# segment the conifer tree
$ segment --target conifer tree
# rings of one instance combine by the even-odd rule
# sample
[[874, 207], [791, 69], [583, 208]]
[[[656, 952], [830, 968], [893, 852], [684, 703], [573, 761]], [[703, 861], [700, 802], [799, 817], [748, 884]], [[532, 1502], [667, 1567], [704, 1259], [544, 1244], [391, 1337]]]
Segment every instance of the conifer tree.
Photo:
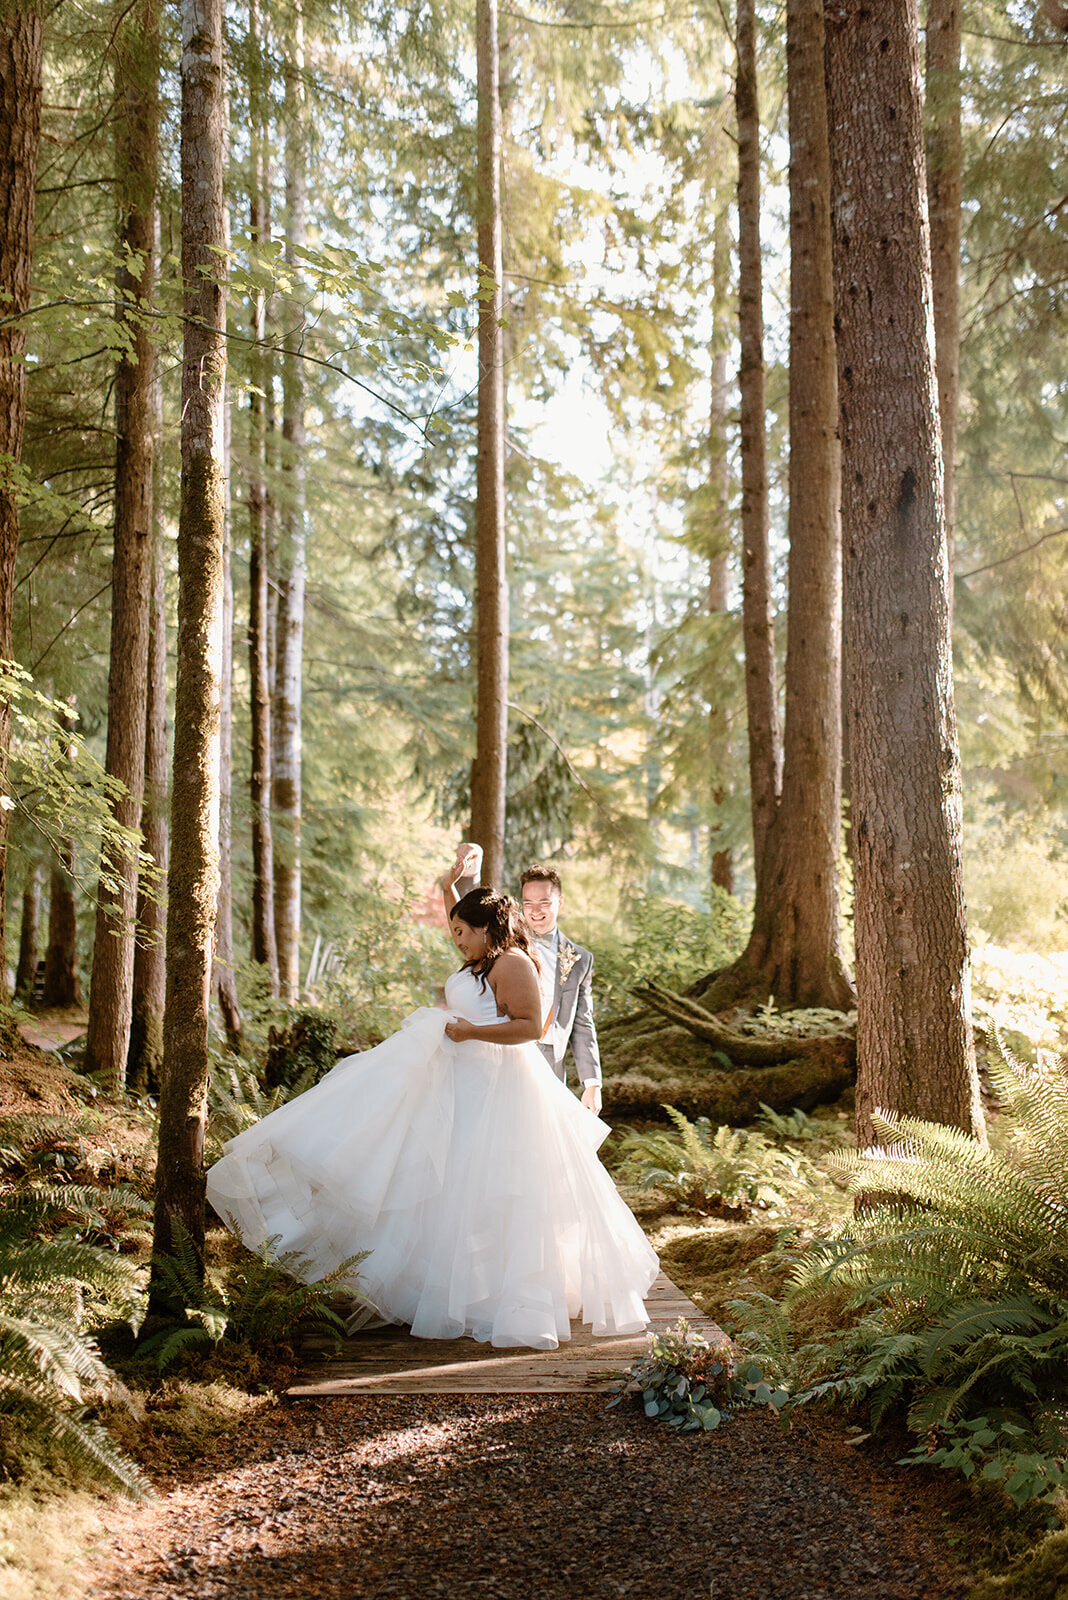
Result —
[[946, 1123], [985, 1138], [971, 1030], [969, 958], [962, 880], [960, 771], [949, 641], [948, 584], [934, 355], [929, 342], [931, 275], [924, 195], [918, 23], [914, 0], [890, 0], [875, 12], [861, 0], [844, 0], [827, 14], [827, 71], [834, 201], [834, 264], [840, 405], [852, 776], [858, 1011], [857, 1132], [862, 1146], [873, 1141], [872, 1111], [880, 1109]]
[[[182, 381], [182, 475], [179, 538], [178, 636], [167, 928], [167, 981], [154, 1232], [155, 1255], [172, 1254], [174, 1221], [179, 1220], [198, 1253], [202, 1250], [205, 1224], [204, 1142], [208, 1079], [208, 1036], [218, 880], [219, 740], [224, 519], [223, 416], [226, 366], [224, 261], [227, 236], [224, 184], [226, 151], [223, 0], [182, 0], [182, 271], [185, 310]], [[158, 1277], [150, 1291], [150, 1311], [154, 1310], [165, 1290]]]
[[506, 563], [504, 484], [505, 420], [503, 341], [503, 268], [500, 188], [501, 130], [497, 12], [496, 0], [476, 0], [476, 43], [478, 82], [477, 137], [477, 233], [479, 294], [476, 531], [476, 612], [477, 676], [476, 750], [471, 777], [471, 840], [483, 846], [482, 882], [499, 888], [503, 885], [508, 711], [508, 585]]
[[[140, 826], [143, 794], [153, 529], [155, 351], [145, 316], [153, 304], [156, 274], [159, 38], [158, 0], [141, 0], [115, 30], [116, 167], [119, 196], [119, 321], [130, 343], [120, 356], [115, 377], [116, 454], [106, 768], [125, 790], [113, 805], [116, 821], [129, 830]], [[122, 860], [102, 860], [89, 999], [85, 1064], [116, 1092], [125, 1082], [131, 1018], [137, 876], [136, 860], [128, 853]]]
[[738, 131], [739, 323], [739, 354], [743, 616], [751, 810], [757, 900], [768, 868], [766, 847], [780, 784], [781, 756], [771, 595], [767, 459], [766, 452], [760, 208], [761, 188], [755, 6], [752, 0], [738, 0], [736, 33], [737, 67], [735, 95]]
[[[278, 555], [278, 604], [274, 700], [272, 710], [272, 766], [275, 934], [281, 995], [293, 1003], [300, 986], [303, 643], [307, 552], [305, 450], [304, 306], [295, 294], [287, 300], [283, 381], [283, 455], [282, 524]], [[294, 8], [285, 61], [286, 260], [295, 277], [301, 272], [301, 253], [306, 244], [308, 131], [306, 104], [303, 8], [298, 2]]]
[[[0, 359], [0, 660], [13, 657], [13, 596], [19, 536], [19, 510], [15, 470], [21, 458], [25, 424], [26, 378], [23, 356], [27, 337], [22, 320], [30, 303], [30, 274], [34, 235], [35, 186], [40, 139], [42, 82], [42, 18], [39, 4], [32, 0], [6, 0], [0, 11], [0, 217]], [[7, 845], [9, 812], [0, 806], [0, 930], [5, 926]], [[10, 706], [0, 702], [0, 779], [6, 775], [10, 727]], [[6, 977], [0, 972], [0, 996], [6, 993]]]
[[764, 872], [758, 876], [753, 928], [744, 958], [782, 1005], [849, 1006], [854, 996], [841, 947], [837, 872], [840, 849], [840, 719], [841, 557], [830, 209], [830, 178], [824, 81], [822, 0], [789, 0], [787, 11], [787, 58], [790, 140], [790, 374], [789, 568], [783, 777], [768, 831]]

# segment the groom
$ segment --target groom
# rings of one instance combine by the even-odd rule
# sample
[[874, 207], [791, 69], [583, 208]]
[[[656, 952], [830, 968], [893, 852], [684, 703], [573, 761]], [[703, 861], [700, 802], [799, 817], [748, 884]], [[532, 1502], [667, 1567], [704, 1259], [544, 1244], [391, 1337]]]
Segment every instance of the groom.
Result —
[[[544, 1029], [538, 1045], [554, 1073], [566, 1083], [566, 1055], [569, 1044], [582, 1087], [582, 1104], [597, 1115], [602, 1104], [600, 1059], [592, 1008], [593, 954], [569, 940], [557, 926], [563, 898], [561, 879], [554, 868], [533, 865], [521, 875], [522, 908], [536, 943], [541, 969], [539, 980], [542, 992]], [[477, 886], [483, 852], [477, 845], [461, 844], [456, 861], [442, 883], [447, 911], [468, 889]]]
[[540, 977], [545, 1025], [539, 1046], [556, 1075], [566, 1083], [565, 1057], [569, 1044], [583, 1089], [582, 1104], [595, 1113], [601, 1112], [601, 1067], [592, 1007], [593, 955], [567, 938], [557, 925], [563, 897], [560, 875], [552, 868], [533, 864], [521, 876], [522, 905], [526, 921], [533, 932], [542, 969]]

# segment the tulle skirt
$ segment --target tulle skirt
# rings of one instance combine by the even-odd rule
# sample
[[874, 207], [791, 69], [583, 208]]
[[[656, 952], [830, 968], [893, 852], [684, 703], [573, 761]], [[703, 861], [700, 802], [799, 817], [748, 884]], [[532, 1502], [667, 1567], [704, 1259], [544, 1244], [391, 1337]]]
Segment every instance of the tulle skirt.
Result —
[[290, 1257], [289, 1266], [308, 1282], [326, 1275], [357, 1253], [367, 1253], [342, 1281], [384, 1320], [408, 1325], [418, 1337], [445, 1339], [468, 1335], [500, 1347], [554, 1348], [569, 1337], [572, 1318], [590, 1325], [595, 1334], [633, 1333], [647, 1326], [644, 1297], [659, 1269], [656, 1256], [596, 1155], [609, 1127], [585, 1109], [551, 1071], [536, 1045], [455, 1044], [443, 1035], [448, 1012], [422, 1007], [381, 1046], [341, 1061], [319, 1084], [231, 1141], [208, 1175], [208, 1199], [223, 1220], [251, 1247]]

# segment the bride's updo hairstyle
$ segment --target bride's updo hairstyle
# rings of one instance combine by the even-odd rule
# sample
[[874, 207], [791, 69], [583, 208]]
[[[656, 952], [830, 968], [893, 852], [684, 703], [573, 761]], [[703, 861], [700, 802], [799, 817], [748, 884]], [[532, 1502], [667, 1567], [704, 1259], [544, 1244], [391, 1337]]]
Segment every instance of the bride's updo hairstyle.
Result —
[[451, 908], [450, 919], [460, 919], [473, 929], [485, 929], [487, 941], [485, 956], [463, 964], [481, 980], [484, 989], [487, 975], [498, 958], [507, 951], [518, 948], [530, 957], [540, 971], [532, 939], [519, 905], [511, 896], [481, 887], [468, 892]]

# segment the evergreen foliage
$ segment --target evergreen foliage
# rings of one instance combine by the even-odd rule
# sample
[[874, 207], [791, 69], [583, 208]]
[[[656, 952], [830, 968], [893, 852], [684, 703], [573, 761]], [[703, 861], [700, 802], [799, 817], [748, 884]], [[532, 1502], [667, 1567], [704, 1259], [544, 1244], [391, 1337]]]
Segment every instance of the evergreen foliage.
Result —
[[65, 1189], [58, 1195], [29, 1191], [0, 1197], [0, 1416], [18, 1454], [19, 1441], [54, 1450], [92, 1481], [117, 1488], [135, 1500], [145, 1498], [151, 1491], [139, 1468], [123, 1454], [91, 1414], [92, 1407], [106, 1400], [123, 1399], [124, 1392], [85, 1331], [83, 1297], [86, 1291], [134, 1301], [138, 1288], [136, 1271], [130, 1262], [111, 1251], [83, 1242], [66, 1229], [51, 1237], [47, 1231], [84, 1197], [86, 1222], [92, 1223], [96, 1196]]
[[226, 1274], [225, 1283], [214, 1282], [204, 1271], [194, 1244], [180, 1223], [174, 1227], [174, 1253], [154, 1256], [153, 1265], [158, 1277], [157, 1303], [165, 1325], [156, 1324], [138, 1346], [138, 1355], [155, 1357], [162, 1372], [188, 1352], [217, 1347], [224, 1339], [248, 1346], [289, 1345], [307, 1335], [339, 1339], [345, 1331], [345, 1322], [329, 1302], [329, 1296], [350, 1276], [363, 1257], [358, 1253], [344, 1260], [327, 1278], [308, 1281], [304, 1261], [293, 1253], [274, 1257], [269, 1246], [261, 1256], [246, 1252], [241, 1262]]
[[769, 1217], [787, 1217], [798, 1206], [821, 1209], [816, 1202], [822, 1179], [807, 1156], [778, 1146], [757, 1129], [713, 1128], [708, 1118], [700, 1117], [691, 1122], [673, 1106], [664, 1106], [675, 1130], [624, 1131], [618, 1145], [619, 1177], [647, 1188], [656, 1187], [685, 1208], [704, 1214], [747, 1218], [757, 1213]]
[[[747, 1302], [736, 1307], [751, 1323], [745, 1342], [766, 1359], [779, 1349], [778, 1375], [793, 1388], [790, 1408], [818, 1401], [865, 1407], [873, 1429], [903, 1407], [919, 1442], [903, 1460], [909, 1464], [931, 1464], [999, 1483], [1015, 1504], [1052, 1499], [1065, 1483], [1068, 1451], [1068, 1089], [1060, 1072], [1027, 1067], [1004, 1056], [989, 1071], [1012, 1135], [1004, 1151], [986, 1148], [954, 1128], [880, 1114], [875, 1124], [887, 1147], [839, 1157], [861, 1206], [854, 1220], [807, 1248], [795, 1268], [793, 1292], [784, 1309]], [[807, 1349], [788, 1339], [791, 1305], [846, 1290], [853, 1310], [841, 1332]]]

